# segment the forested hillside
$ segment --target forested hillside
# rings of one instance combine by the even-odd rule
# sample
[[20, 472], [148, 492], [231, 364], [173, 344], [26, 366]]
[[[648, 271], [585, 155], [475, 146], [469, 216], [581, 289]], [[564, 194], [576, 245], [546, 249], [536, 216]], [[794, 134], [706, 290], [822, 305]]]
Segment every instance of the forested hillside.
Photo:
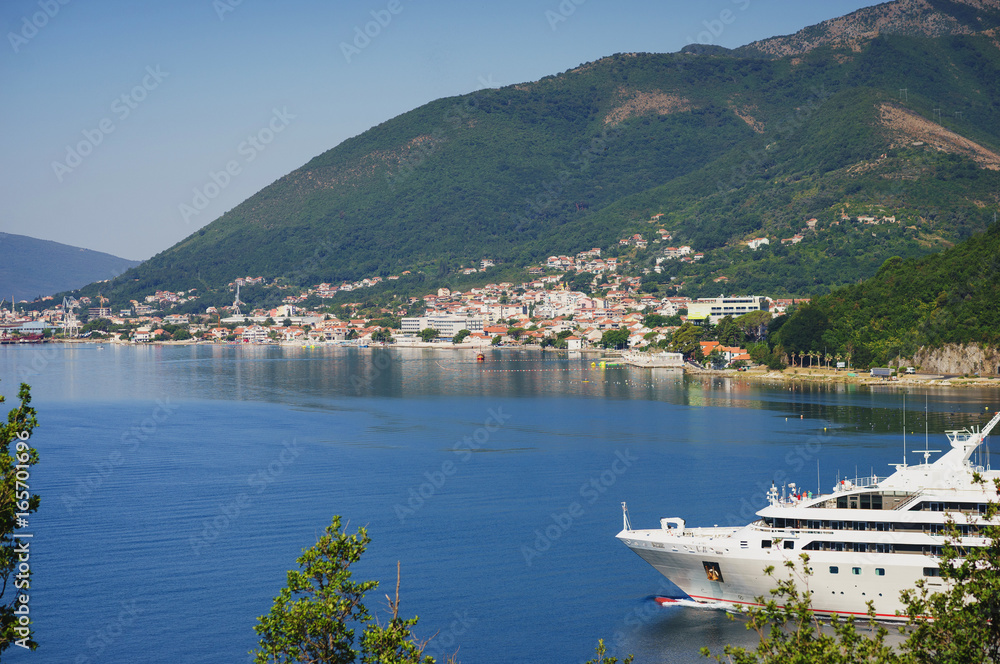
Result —
[[883, 365], [895, 359], [912, 357], [920, 347], [939, 347], [945, 344], [977, 344], [1000, 347], [1000, 236], [1000, 224], [993, 223], [985, 233], [976, 235], [950, 249], [924, 258], [905, 261], [897, 257], [888, 259], [875, 276], [860, 284], [837, 289], [795, 313], [779, 330], [777, 339], [788, 353], [827, 349], [831, 353], [851, 354], [856, 366]]
[[[432, 284], [447, 282], [459, 267], [487, 257], [513, 268], [537, 263], [550, 254], [570, 254], [593, 247], [613, 247], [624, 234], [640, 233], [651, 239], [659, 227], [671, 231], [675, 244], [688, 244], [706, 256], [698, 265], [670, 264], [662, 274], [648, 277], [647, 290], [702, 295], [718, 290], [806, 295], [871, 276], [889, 255], [918, 256], [939, 250], [986, 228], [1000, 192], [1000, 45], [994, 29], [1000, 19], [988, 7], [963, 17], [939, 37], [918, 36], [899, 18], [889, 29], [844, 43], [823, 39], [786, 57], [756, 50], [690, 49], [678, 54], [617, 54], [537, 81], [435, 101], [382, 124], [323, 153], [179, 243], [116, 280], [113, 296], [124, 301], [159, 289], [218, 288], [240, 275], [260, 275], [301, 285], [414, 272]], [[869, 229], [839, 223], [845, 214], [896, 217], [892, 227]], [[819, 221], [816, 231], [787, 248], [779, 241], [800, 231], [810, 217]], [[773, 239], [769, 248], [750, 253], [742, 242], [758, 235]], [[936, 11], [968, 12], [976, 3], [935, 3]], [[636, 268], [652, 266], [655, 254], [632, 256]], [[902, 0], [871, 9], [886, 12], [911, 3]]]

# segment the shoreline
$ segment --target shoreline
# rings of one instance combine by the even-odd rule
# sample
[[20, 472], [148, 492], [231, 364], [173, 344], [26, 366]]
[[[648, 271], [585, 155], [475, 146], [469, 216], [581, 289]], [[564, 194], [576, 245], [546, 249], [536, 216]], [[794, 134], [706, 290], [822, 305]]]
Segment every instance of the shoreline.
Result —
[[[918, 387], [987, 388], [1000, 388], [1000, 376], [961, 376], [934, 374], [902, 375], [893, 380], [872, 377], [866, 372], [853, 372], [815, 367], [807, 368], [790, 367], [783, 370], [752, 369], [742, 372], [731, 370], [696, 370], [686, 364], [682, 369], [684, 374], [693, 377], [717, 377], [762, 382], [833, 384], [838, 383], [863, 386], [880, 386], [890, 388]], [[528, 350], [543, 353], [578, 353], [582, 355], [603, 356], [610, 360], [620, 361], [620, 356], [609, 354], [605, 349], [593, 348], [572, 350], [526, 346], [510, 346], [474, 345], [426, 342], [417, 342], [402, 344], [369, 344], [365, 345], [328, 343], [306, 344], [297, 342], [268, 344], [245, 344], [234, 342], [214, 342], [190, 340], [135, 343], [105, 340], [53, 339], [43, 343], [103, 345], [129, 347], [154, 346], [238, 346], [296, 348], [366, 348], [433, 349], [451, 352], [458, 351], [483, 352], [489, 350], [502, 352]], [[661, 367], [644, 367], [621, 364], [637, 369], [657, 369]], [[34, 346], [39, 344], [7, 344], [13, 346]]]
[[[852, 372], [815, 368], [788, 368], [782, 371], [753, 369], [743, 372], [728, 370], [684, 371], [693, 376], [717, 376], [731, 378], [743, 378], [757, 382], [767, 382], [832, 384], [837, 383], [867, 386], [878, 386], [890, 388], [918, 387], [951, 387], [960, 388], [973, 387], [1000, 388], [1000, 376], [991, 377], [971, 376], [947, 376], [939, 374], [918, 374], [906, 375], [890, 380], [872, 377], [866, 372]], [[850, 377], [848, 373], [857, 373]]]

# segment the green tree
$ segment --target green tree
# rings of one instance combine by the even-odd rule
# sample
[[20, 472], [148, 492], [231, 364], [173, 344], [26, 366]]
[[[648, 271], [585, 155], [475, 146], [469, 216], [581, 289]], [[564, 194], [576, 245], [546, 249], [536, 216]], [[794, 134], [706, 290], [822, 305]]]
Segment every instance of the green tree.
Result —
[[501, 335], [495, 335], [491, 340], [491, 345], [495, 346], [499, 346], [502, 341], [502, 339]]
[[[395, 602], [390, 600], [391, 618], [384, 627], [372, 616], [364, 603], [364, 595], [378, 586], [377, 581], [353, 582], [350, 566], [359, 560], [371, 540], [363, 527], [350, 536], [341, 531], [341, 517], [335, 516], [315, 545], [305, 550], [297, 560], [300, 569], [288, 571], [286, 587], [281, 590], [268, 614], [258, 618], [255, 630], [259, 637], [258, 650], [253, 651], [256, 664], [290, 664], [299, 662], [346, 664], [359, 660], [366, 663], [387, 662], [434, 664], [432, 658], [422, 656], [422, 647], [413, 641], [411, 627], [417, 622], [416, 618], [405, 620], [398, 617], [398, 576]], [[363, 626], [360, 651], [355, 649], [355, 629], [351, 625]]]
[[435, 338], [439, 336], [438, 330], [431, 328], [426, 328], [419, 331], [418, 335], [424, 342], [428, 342]]
[[[931, 594], [922, 579], [917, 582], [917, 588], [901, 593], [907, 614], [915, 617], [910, 620], [911, 634], [903, 649], [920, 664], [934, 662], [1000, 662], [1000, 527], [991, 524], [1000, 512], [997, 501], [989, 501], [979, 527], [979, 536], [987, 540], [987, 545], [961, 548], [958, 544], [961, 535], [953, 520], [949, 518], [948, 544], [944, 546], [938, 568], [944, 590]], [[972, 480], [981, 487], [987, 483], [977, 472]], [[993, 480], [993, 488], [1000, 496], [1000, 480]], [[928, 620], [922, 616], [931, 616], [934, 620]]]
[[743, 330], [735, 323], [731, 316], [727, 315], [720, 320], [715, 330], [717, 340], [724, 345], [731, 346], [742, 344], [744, 340]]
[[743, 333], [744, 337], [759, 341], [766, 336], [768, 324], [772, 318], [772, 314], [767, 311], [754, 311], [737, 317], [734, 321]]
[[[817, 617], [812, 610], [810, 591], [799, 589], [796, 578], [806, 586], [811, 572], [808, 554], [800, 554], [802, 563], [799, 571], [794, 560], [785, 561], [784, 566], [790, 571], [786, 578], [778, 579], [769, 599], [761, 596], [755, 599], [762, 605], [748, 607], [744, 613], [748, 629], [757, 632], [761, 640], [753, 650], [726, 645], [722, 656], [712, 655], [707, 648], [700, 649], [704, 656], [736, 664], [812, 664], [816, 662], [828, 662], [832, 664], [847, 664], [857, 662], [869, 662], [877, 664], [902, 664], [905, 660], [886, 643], [887, 630], [876, 623], [874, 611], [869, 603], [869, 625], [872, 636], [858, 632], [853, 615], [842, 621], [835, 619], [825, 621]], [[774, 576], [775, 566], [768, 566], [763, 572], [769, 576]]]
[[[606, 648], [602, 639], [598, 641], [598, 645], [596, 648], [596, 658], [589, 660], [584, 664], [617, 664], [619, 660], [615, 657], [606, 657]], [[622, 664], [631, 664], [634, 656], [630, 655], [622, 660]]]
[[[869, 601], [869, 634], [858, 633], [853, 618], [821, 620], [813, 613], [809, 589], [799, 591], [796, 577], [807, 588], [810, 571], [808, 554], [801, 554], [802, 567], [799, 573], [793, 560], [784, 564], [791, 571], [787, 578], [778, 580], [770, 598], [757, 597], [760, 607], [751, 607], [746, 612], [748, 628], [757, 631], [761, 638], [755, 650], [726, 646], [723, 653], [727, 661], [736, 664], [777, 664], [823, 662], [874, 662], [886, 664], [958, 664], [1000, 662], [1000, 526], [995, 525], [1000, 509], [995, 499], [988, 501], [975, 535], [986, 541], [980, 546], [961, 546], [962, 534], [951, 517], [938, 568], [942, 591], [931, 592], [922, 579], [918, 580], [915, 588], [902, 591], [903, 614], [909, 617], [905, 641], [894, 649], [885, 644], [886, 629], [875, 623], [874, 605]], [[979, 473], [973, 473], [973, 482], [984, 487], [985, 481]], [[1000, 497], [1000, 479], [994, 479], [992, 489]], [[767, 567], [765, 573], [772, 576], [775, 568]]]
[[371, 336], [371, 341], [378, 343], [388, 343], [392, 342], [392, 338], [390, 330], [386, 328], [382, 328], [384, 329], [379, 329], [373, 332]]
[[179, 341], [191, 339], [193, 335], [190, 332], [187, 328], [179, 328], [173, 333], [172, 338]]
[[806, 354], [813, 348], [823, 346], [823, 335], [829, 325], [829, 321], [825, 313], [819, 307], [806, 305], [779, 328], [778, 339], [790, 354], [793, 353], [799, 356]]
[[617, 330], [608, 330], [603, 333], [599, 343], [605, 348], [619, 348], [617, 349], [627, 348], [629, 336], [629, 331], [626, 329], [619, 329]]
[[645, 327], [652, 328], [665, 326], [669, 324], [669, 318], [660, 314], [650, 313], [643, 316], [642, 325]]
[[675, 331], [670, 343], [670, 347], [676, 352], [682, 352], [685, 356], [699, 359], [701, 352], [700, 341], [704, 333], [704, 329], [687, 322], [682, 327]]
[[454, 344], [460, 344], [467, 337], [472, 333], [466, 329], [462, 329], [454, 336], [452, 340]]
[[[40, 503], [40, 496], [28, 494], [30, 468], [38, 462], [38, 453], [28, 442], [37, 423], [35, 408], [30, 407], [31, 399], [29, 384], [21, 383], [18, 393], [19, 406], [9, 411], [6, 424], [0, 427], [0, 465], [3, 471], [3, 478], [0, 492], [0, 581], [0, 654], [14, 644], [34, 650], [39, 646], [34, 640], [30, 622], [21, 623], [15, 611], [21, 605], [17, 600], [25, 595], [17, 589], [27, 587], [20, 582], [30, 581], [30, 569], [26, 579], [19, 577], [17, 584], [11, 583], [11, 577], [19, 563], [18, 545], [23, 541], [15, 539], [15, 530], [28, 524], [27, 517], [37, 511]], [[0, 394], [0, 404], [6, 399]], [[7, 596], [8, 589], [12, 594]]]

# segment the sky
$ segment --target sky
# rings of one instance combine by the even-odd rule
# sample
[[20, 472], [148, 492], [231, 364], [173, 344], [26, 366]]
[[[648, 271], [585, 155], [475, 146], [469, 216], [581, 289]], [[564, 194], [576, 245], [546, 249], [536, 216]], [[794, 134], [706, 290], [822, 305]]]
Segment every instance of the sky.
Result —
[[484, 3], [420, 0], [284, 0], [2, 0], [0, 14], [0, 231], [66, 243], [141, 261], [172, 246], [277, 179], [348, 138], [434, 99], [534, 80], [619, 52], [675, 52], [691, 42], [733, 47], [787, 33], [876, 3], [859, 0], [548, 0], [512, 0]]

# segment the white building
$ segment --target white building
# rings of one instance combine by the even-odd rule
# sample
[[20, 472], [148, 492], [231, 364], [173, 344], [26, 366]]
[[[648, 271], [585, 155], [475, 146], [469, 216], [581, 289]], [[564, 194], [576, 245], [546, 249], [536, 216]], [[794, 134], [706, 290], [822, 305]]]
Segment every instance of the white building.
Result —
[[769, 308], [764, 296], [721, 296], [717, 298], [704, 298], [696, 300], [688, 306], [688, 319], [694, 321], [702, 321], [707, 319], [712, 324], [716, 324], [726, 316], [737, 317], [753, 311], [765, 311]]
[[401, 332], [406, 333], [416, 333], [424, 329], [436, 329], [442, 337], [450, 338], [455, 336], [460, 330], [465, 329], [471, 332], [482, 332], [484, 328], [484, 319], [480, 317], [470, 317], [441, 315], [419, 317], [404, 317], [401, 321]]

